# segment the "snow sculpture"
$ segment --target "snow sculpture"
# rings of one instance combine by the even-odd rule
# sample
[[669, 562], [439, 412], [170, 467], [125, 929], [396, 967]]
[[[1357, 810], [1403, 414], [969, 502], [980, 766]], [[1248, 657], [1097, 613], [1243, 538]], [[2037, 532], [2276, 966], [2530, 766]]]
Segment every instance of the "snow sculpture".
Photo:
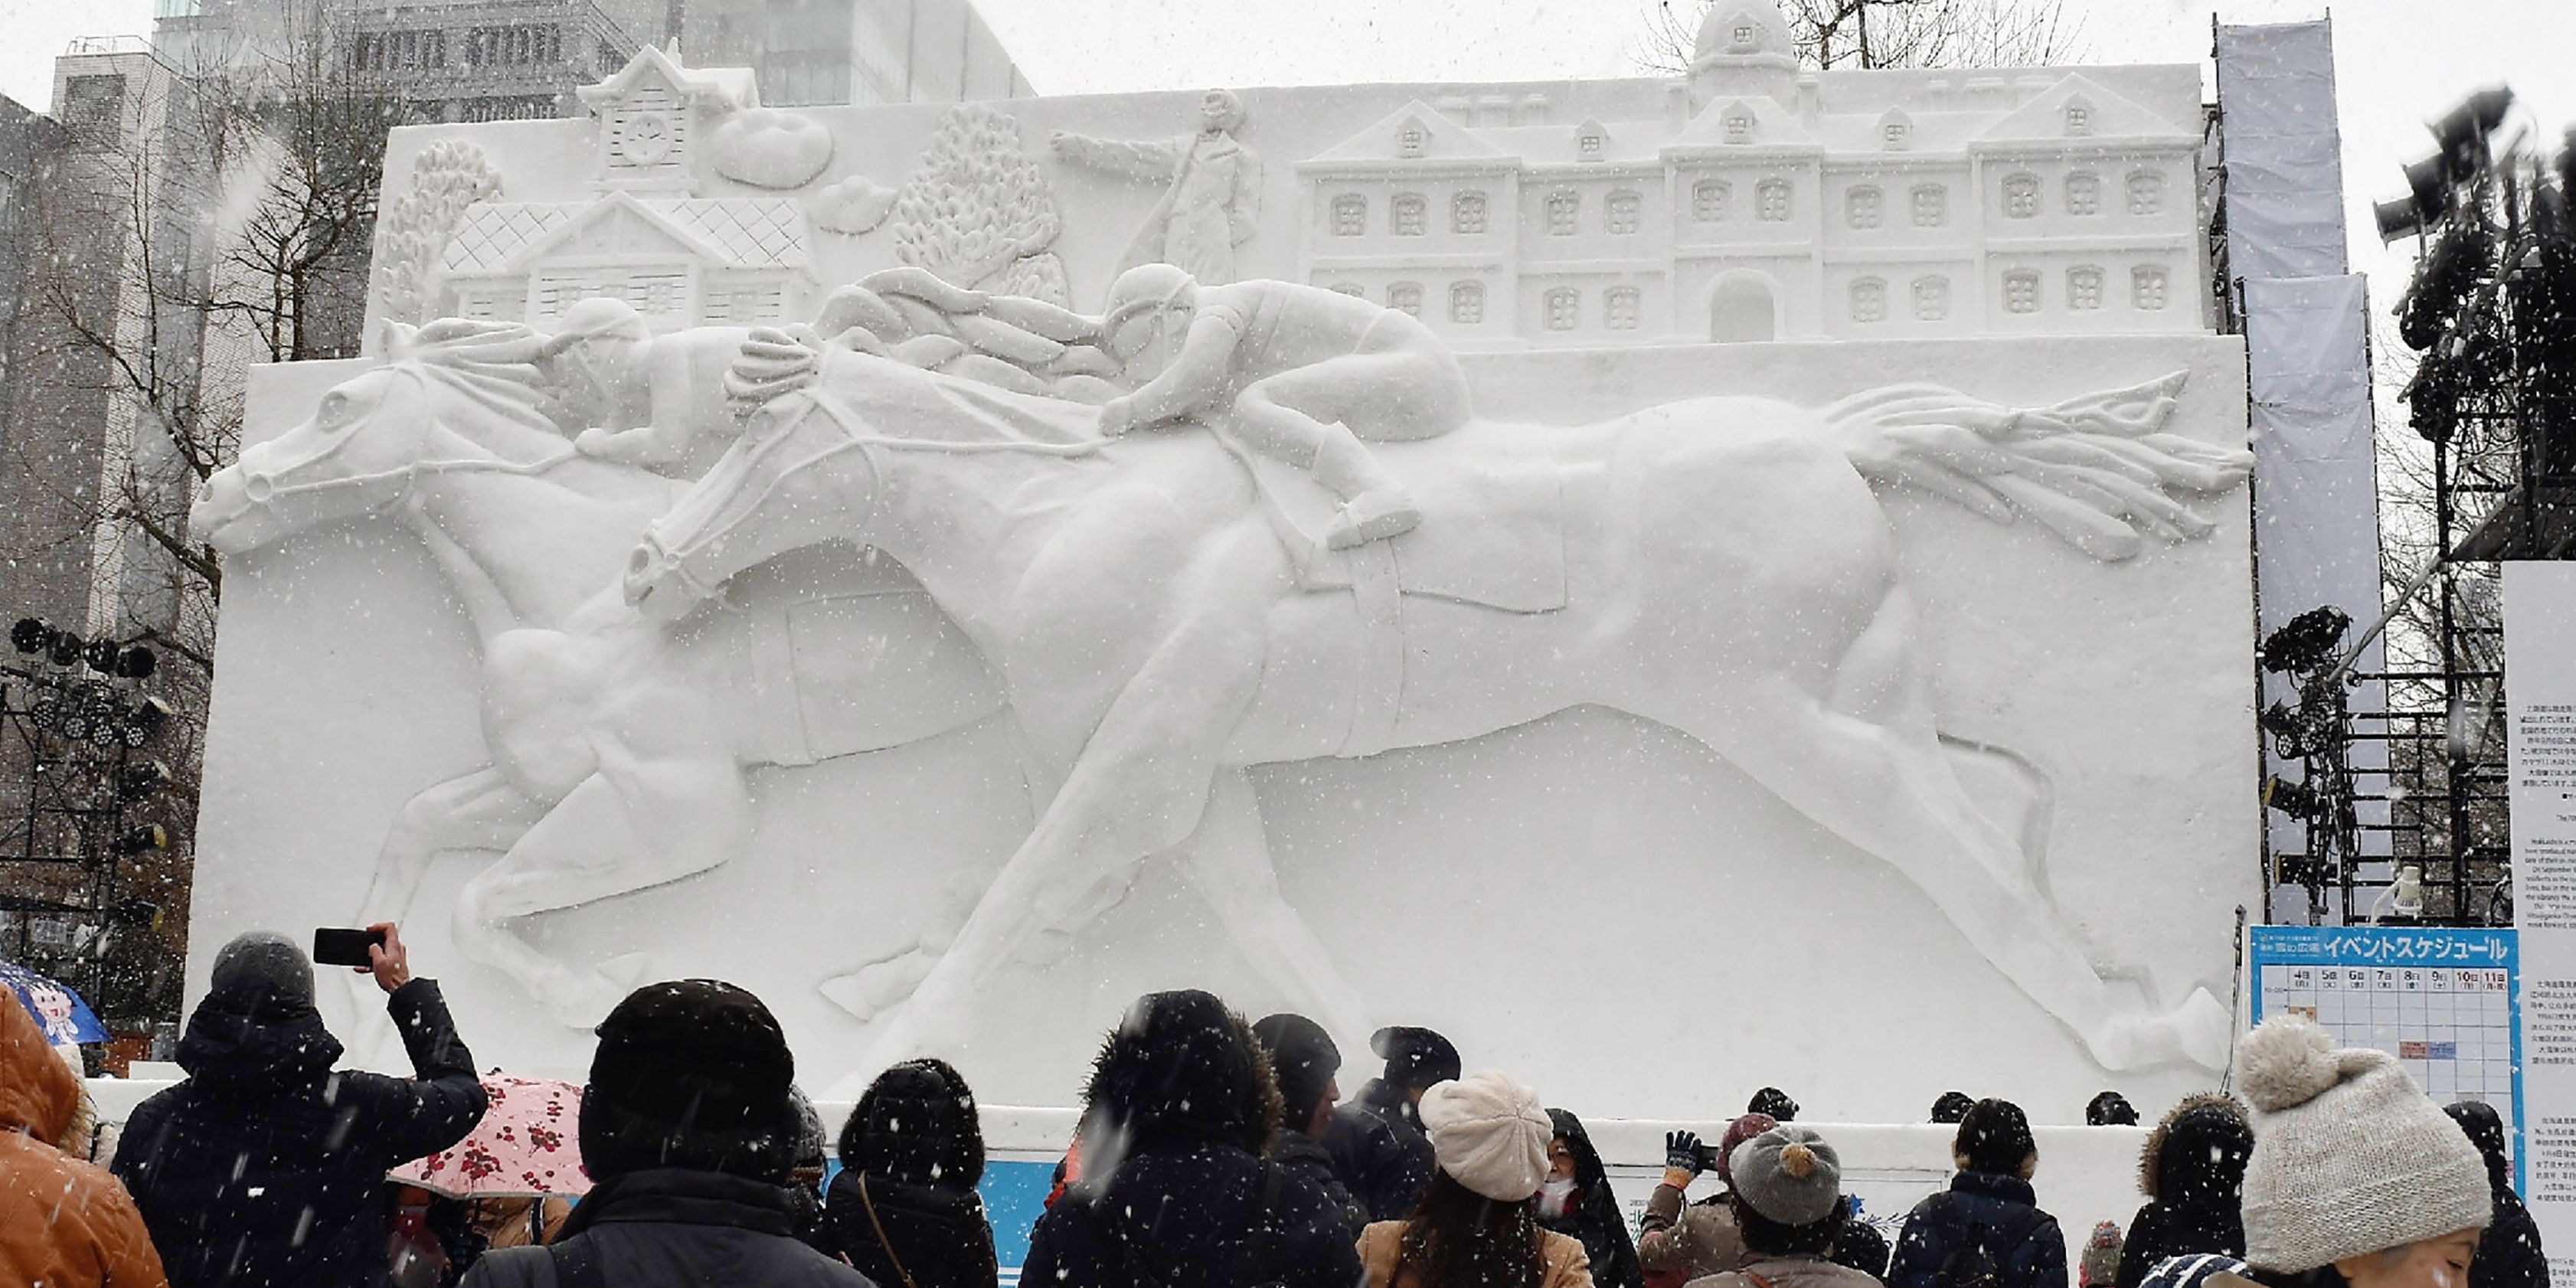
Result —
[[1230, 282], [1237, 278], [1235, 248], [1256, 234], [1260, 221], [1262, 168], [1260, 158], [1234, 138], [1246, 116], [1238, 96], [1218, 88], [1202, 97], [1199, 133], [1166, 140], [1108, 141], [1059, 130], [1050, 142], [1060, 160], [1167, 187], [1120, 263], [1121, 270], [1152, 263], [1174, 264], [1210, 286]]
[[1150, 857], [1170, 855], [1277, 989], [1346, 1032], [1364, 1028], [1362, 1005], [1321, 942], [1277, 891], [1249, 767], [1459, 741], [1587, 703], [1632, 713], [1695, 737], [1807, 816], [1906, 874], [1998, 969], [2114, 1070], [2182, 1059], [2219, 1067], [2231, 1020], [2204, 989], [2161, 1016], [2123, 1005], [2049, 899], [2032, 852], [1970, 802], [1954, 760], [1934, 722], [1911, 601], [1870, 485], [1921, 487], [2002, 521], [2025, 515], [2099, 560], [2133, 558], [2149, 535], [2185, 540], [2212, 527], [2171, 494], [2221, 494], [2245, 480], [2248, 455], [2162, 434], [2181, 376], [2018, 411], [1928, 385], [1880, 389], [1816, 411], [1759, 398], [1695, 398], [1570, 431], [1490, 419], [1381, 453], [1424, 505], [1419, 531], [1330, 556], [1295, 538], [1300, 488], [1273, 484], [1205, 434], [1104, 438], [1099, 410], [995, 390], [962, 397], [955, 378], [838, 346], [771, 333], [741, 376], [771, 401], [721, 461], [645, 531], [623, 577], [626, 598], [657, 620], [682, 622], [746, 568], [823, 542], [860, 540], [911, 567], [996, 673], [1022, 735], [1038, 822], [947, 946], [885, 963], [859, 997], [908, 996], [883, 1020], [865, 1068], [943, 1045], [964, 1027], [995, 969], [1119, 899]]
[[473, 204], [500, 196], [503, 178], [473, 143], [443, 139], [423, 151], [414, 161], [410, 188], [387, 208], [380, 221], [376, 242], [377, 289], [385, 318], [410, 324], [426, 320], [433, 305], [431, 276]]
[[883, 185], [864, 175], [853, 175], [827, 186], [814, 194], [809, 209], [815, 226], [825, 231], [850, 236], [862, 235], [878, 228], [893, 211], [900, 190]]
[[1051, 249], [1062, 227], [1055, 197], [1034, 162], [1022, 150], [1016, 120], [987, 106], [971, 104], [948, 111], [895, 204], [895, 254], [903, 264], [921, 267], [958, 286], [1034, 298], [1061, 306], [1071, 302], [1063, 265]]
[[826, 127], [804, 115], [768, 108], [753, 108], [733, 114], [719, 125], [710, 141], [711, 162], [718, 174], [753, 186], [772, 189], [795, 189], [803, 186], [821, 173], [833, 155], [833, 139]]
[[449, 320], [387, 336], [388, 362], [333, 388], [307, 422], [252, 448], [202, 489], [191, 531], [229, 555], [260, 549], [321, 525], [374, 514], [394, 517], [426, 544], [468, 611], [480, 643], [487, 764], [415, 794], [384, 839], [362, 915], [403, 917], [433, 855], [449, 849], [488, 849], [501, 856], [466, 884], [453, 919], [460, 949], [502, 969], [566, 1024], [593, 1024], [649, 964], [639, 954], [576, 970], [535, 949], [507, 927], [517, 918], [665, 883], [725, 863], [740, 853], [752, 823], [746, 766], [801, 765], [915, 741], [990, 715], [999, 694], [918, 595], [880, 568], [826, 569], [799, 591], [674, 632], [652, 627], [619, 600], [614, 574], [648, 520], [666, 510], [677, 486], [665, 478], [573, 451], [543, 411], [545, 338], [518, 324]]

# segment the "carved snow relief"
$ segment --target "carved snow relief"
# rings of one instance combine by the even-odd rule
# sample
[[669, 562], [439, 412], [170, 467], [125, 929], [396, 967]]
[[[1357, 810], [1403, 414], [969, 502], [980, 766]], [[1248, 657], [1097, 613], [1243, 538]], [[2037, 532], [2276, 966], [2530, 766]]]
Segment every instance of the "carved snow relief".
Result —
[[502, 193], [502, 177], [479, 149], [469, 142], [449, 140], [431, 145], [414, 161], [410, 188], [387, 208], [378, 226], [375, 247], [377, 289], [384, 316], [390, 320], [415, 323], [426, 320], [434, 304], [431, 277], [472, 205], [495, 198]]
[[822, 231], [849, 236], [862, 235], [877, 230], [893, 212], [900, 190], [878, 183], [866, 175], [853, 175], [828, 185], [815, 193], [809, 203], [809, 211], [815, 226]]
[[955, 285], [1038, 299], [1061, 306], [1071, 303], [1063, 265], [1051, 249], [1062, 227], [1055, 196], [1034, 161], [1023, 153], [1017, 123], [1008, 115], [983, 105], [967, 105], [947, 112], [894, 206], [894, 250], [901, 263], [922, 268]]
[[755, 107], [735, 114], [718, 126], [710, 142], [714, 169], [723, 176], [758, 187], [773, 189], [799, 189], [820, 174], [833, 156], [832, 135], [823, 125], [802, 114]]
[[1059, 159], [1139, 182], [1163, 185], [1164, 192], [1120, 262], [1121, 270], [1151, 263], [1170, 263], [1185, 270], [1199, 281], [1216, 286], [1238, 278], [1235, 248], [1253, 237], [1259, 229], [1263, 170], [1259, 157], [1234, 137], [1246, 120], [1240, 98], [1227, 90], [1211, 90], [1202, 98], [1198, 133], [1166, 139], [1115, 142], [1064, 131], [1052, 135], [1051, 144]]

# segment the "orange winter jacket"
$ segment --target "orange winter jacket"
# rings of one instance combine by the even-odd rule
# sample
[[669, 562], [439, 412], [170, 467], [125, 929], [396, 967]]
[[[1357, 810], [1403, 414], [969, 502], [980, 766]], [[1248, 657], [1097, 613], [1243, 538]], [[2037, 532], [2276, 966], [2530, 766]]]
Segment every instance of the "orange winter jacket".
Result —
[[0, 987], [0, 1284], [42, 1285], [53, 1288], [168, 1288], [163, 1268], [132, 1198], [109, 1172], [66, 1153], [53, 1144], [65, 1140], [81, 1108], [81, 1088], [68, 1067], [47, 1044], [35, 1020], [18, 998]]

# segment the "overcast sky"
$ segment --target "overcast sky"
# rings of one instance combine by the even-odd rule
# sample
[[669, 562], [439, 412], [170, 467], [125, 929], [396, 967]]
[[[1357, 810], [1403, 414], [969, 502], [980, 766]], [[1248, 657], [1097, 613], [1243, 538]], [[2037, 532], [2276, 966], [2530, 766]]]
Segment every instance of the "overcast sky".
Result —
[[[1627, 75], [1652, 0], [979, 0], [983, 10], [1039, 92], [1065, 93], [1382, 80], [1499, 80]], [[2401, 188], [2396, 166], [2430, 149], [2420, 123], [2483, 83], [2509, 81], [2521, 95], [2528, 118], [2552, 141], [2576, 119], [2576, 0], [2344, 0], [2334, 6], [2348, 203], [2357, 269], [2372, 274], [2374, 299], [2383, 313], [2402, 288], [2411, 248], [2383, 253], [2368, 226], [2367, 203]], [[2284, 21], [2319, 16], [2327, 6], [2312, 0], [2066, 0], [2079, 22], [2082, 62], [2206, 62], [2213, 10], [2230, 23]], [[36, 107], [50, 97], [50, 61], [76, 36], [148, 33], [152, 0], [0, 0], [0, 92]]]

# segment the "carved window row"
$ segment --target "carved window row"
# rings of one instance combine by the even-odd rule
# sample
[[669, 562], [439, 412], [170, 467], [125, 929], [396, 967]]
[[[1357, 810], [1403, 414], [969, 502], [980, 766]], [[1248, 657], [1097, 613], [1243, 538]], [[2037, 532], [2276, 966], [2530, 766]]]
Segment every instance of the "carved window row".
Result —
[[[2169, 305], [2170, 273], [2160, 265], [2140, 265], [2130, 270], [2131, 307], [2141, 312], [2161, 311]], [[2106, 274], [2102, 267], [2080, 264], [2066, 271], [2067, 308], [2077, 312], [2099, 311], [2104, 305]], [[2013, 270], [2003, 276], [2004, 306], [2008, 313], [2029, 314], [2041, 311], [2040, 276], [2033, 270]]]
[[[1422, 194], [1404, 193], [1392, 197], [1389, 206], [1390, 229], [1396, 236], [1420, 236], [1429, 233], [1430, 202]], [[1489, 201], [1484, 191], [1459, 192], [1451, 199], [1450, 231], [1461, 234], [1481, 234], [1489, 229]], [[1332, 234], [1351, 238], [1367, 235], [1369, 224], [1369, 200], [1360, 194], [1345, 194], [1335, 197], [1330, 206]]]
[[[2166, 185], [2160, 171], [2142, 170], [2130, 173], [2125, 180], [2126, 210], [2130, 215], [2154, 215], [2163, 212]], [[2007, 176], [2003, 183], [2004, 213], [2008, 218], [2021, 219], [2035, 218], [2041, 211], [2041, 185], [2037, 176], [2024, 172]], [[2102, 177], [2087, 171], [2068, 175], [2064, 183], [2064, 206], [2067, 214], [2083, 217], [2101, 214], [2103, 206]]]
[[[1603, 293], [1603, 324], [1608, 330], [1629, 331], [1640, 329], [1642, 314], [1642, 291], [1634, 287], [1613, 287]], [[1582, 306], [1581, 291], [1562, 287], [1548, 290], [1542, 298], [1545, 324], [1548, 330], [1561, 332], [1577, 330], [1581, 326]]]
[[[1846, 222], [1851, 228], [1865, 230], [1881, 228], [1884, 218], [1884, 198], [1881, 190], [1872, 184], [1851, 188], [1846, 195]], [[1916, 227], [1940, 227], [1947, 223], [1947, 188], [1939, 183], [1913, 186], [1909, 194], [1911, 221]]]

